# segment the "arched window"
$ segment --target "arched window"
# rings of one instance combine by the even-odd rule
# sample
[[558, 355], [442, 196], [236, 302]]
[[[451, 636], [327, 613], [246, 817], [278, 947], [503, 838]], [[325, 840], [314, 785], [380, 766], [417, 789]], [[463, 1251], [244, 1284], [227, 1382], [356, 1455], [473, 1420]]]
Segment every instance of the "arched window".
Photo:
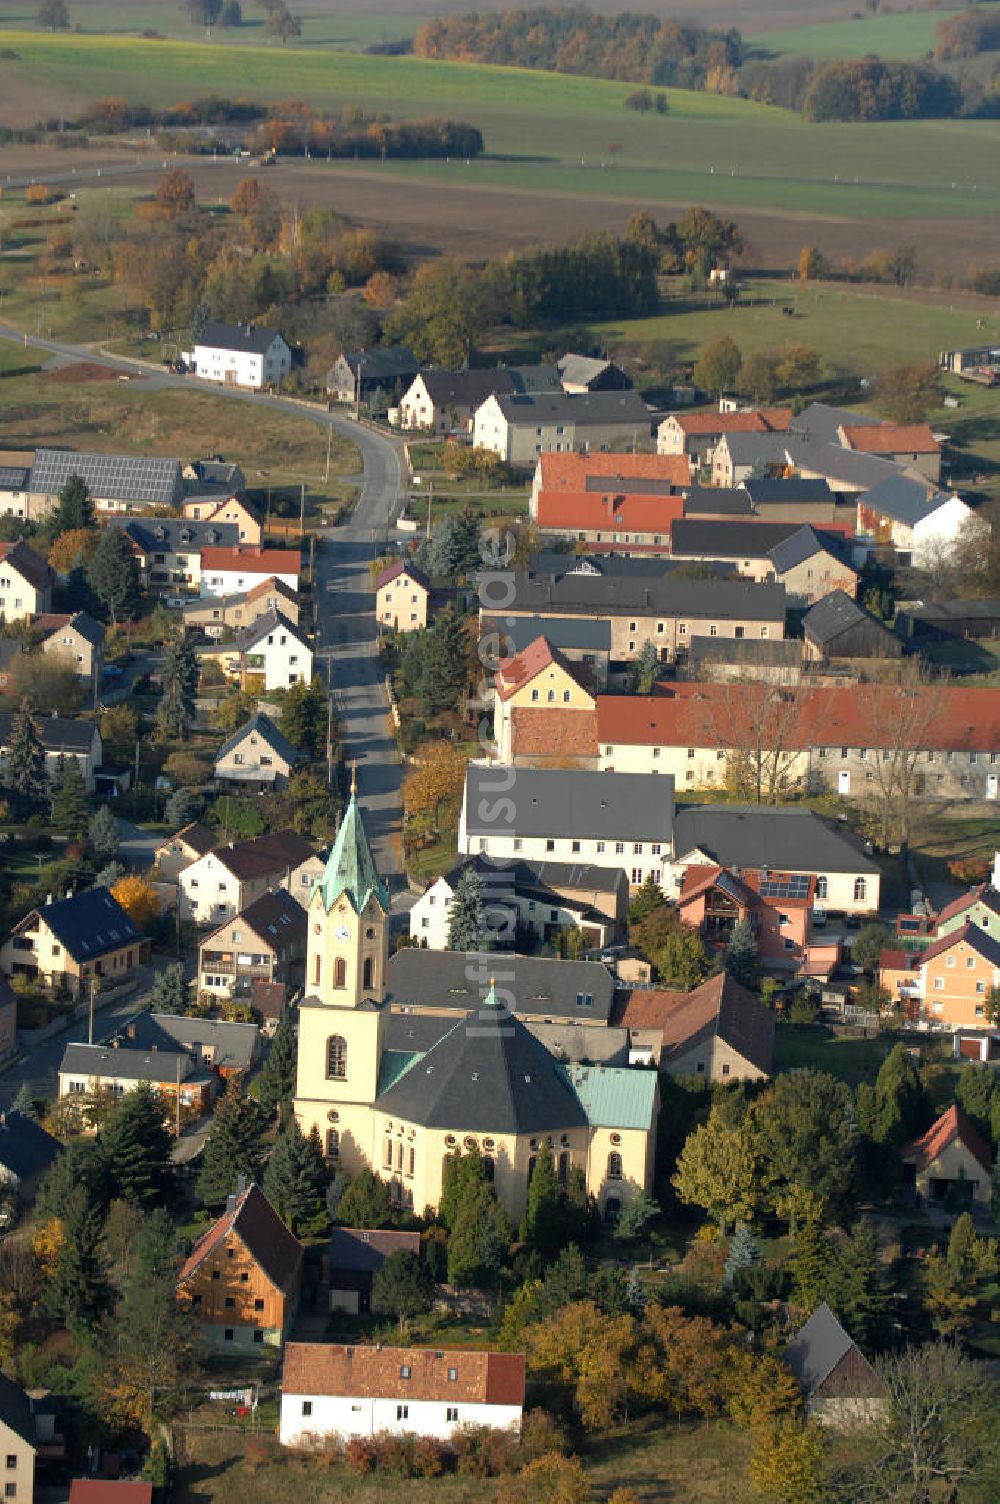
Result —
[[527, 1181], [529, 1188], [534, 1174], [537, 1163], [537, 1156], [534, 1155], [529, 1158], [527, 1174]]
[[343, 957], [337, 957], [334, 962], [334, 967], [333, 986], [336, 988], [344, 988], [346, 985], [346, 959]]
[[569, 1166], [570, 1156], [568, 1152], [564, 1151], [558, 1155], [558, 1180], [560, 1185], [565, 1186], [568, 1181]]
[[347, 1043], [345, 1037], [338, 1035], [333, 1035], [328, 1039], [327, 1048], [327, 1079], [346, 1079]]
[[410, 1146], [408, 1153], [408, 1175], [412, 1177], [415, 1172], [415, 1150], [413, 1146]]
[[326, 1158], [333, 1160], [339, 1158], [339, 1129], [332, 1128], [327, 1131], [326, 1142]]
[[391, 1170], [393, 1161], [393, 1146], [391, 1138], [385, 1140], [384, 1162], [387, 1169]]
[[495, 1161], [492, 1155], [487, 1154], [482, 1157], [484, 1177], [488, 1183], [493, 1183], [495, 1176]]
[[604, 1218], [606, 1223], [611, 1224], [616, 1223], [621, 1211], [621, 1203], [618, 1198], [613, 1197], [606, 1200], [604, 1211]]
[[399, 1172], [402, 1172], [403, 1168], [404, 1154], [404, 1145], [400, 1141], [397, 1145], [396, 1167]]
[[607, 1175], [609, 1180], [621, 1180], [622, 1176], [622, 1157], [620, 1153], [616, 1151], [612, 1151], [608, 1157]]
[[319, 954], [314, 957], [313, 980], [313, 985], [319, 986], [321, 978], [321, 958]]
[[368, 990], [374, 988], [374, 959], [369, 956], [364, 959], [363, 978], [363, 989]]
[[854, 882], [854, 901], [865, 901], [867, 893], [866, 886], [866, 879], [862, 877], [857, 877]]

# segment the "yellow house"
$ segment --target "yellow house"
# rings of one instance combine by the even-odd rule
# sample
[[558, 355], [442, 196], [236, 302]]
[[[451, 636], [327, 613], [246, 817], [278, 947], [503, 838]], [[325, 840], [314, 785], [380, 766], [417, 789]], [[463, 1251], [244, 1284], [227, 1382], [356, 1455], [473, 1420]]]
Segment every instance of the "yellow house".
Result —
[[[482, 976], [480, 1008], [453, 1020], [425, 1009], [420, 1039], [404, 1037], [384, 999], [389, 894], [377, 871], [353, 792], [323, 878], [315, 885], [308, 909], [307, 995], [300, 1005], [296, 1114], [304, 1133], [316, 1127], [324, 1140], [328, 1160], [352, 1174], [368, 1166], [388, 1180], [396, 1203], [419, 1210], [438, 1205], [447, 1160], [459, 1151], [479, 1150], [500, 1198], [515, 1218], [524, 1210], [529, 1181], [541, 1154], [550, 1154], [563, 1184], [574, 1166], [582, 1171], [605, 1216], [612, 1220], [630, 1195], [652, 1184], [658, 1092], [656, 1071], [561, 1064], [510, 1009], [514, 997]], [[405, 1036], [415, 1031], [412, 1009], [405, 1021]]]
[[903, 1149], [902, 1161], [918, 1194], [924, 1201], [934, 1203], [955, 1198], [988, 1207], [991, 1196], [993, 1160], [987, 1145], [958, 1105], [951, 1105], [922, 1136]]
[[513, 761], [514, 741], [514, 713], [517, 709], [547, 707], [565, 712], [582, 711], [592, 715], [596, 706], [596, 699], [582, 681], [585, 670], [574, 664], [575, 673], [565, 658], [541, 635], [514, 657], [504, 661], [495, 676], [494, 735], [500, 760], [505, 764]]
[[376, 580], [376, 601], [377, 621], [383, 628], [406, 632], [420, 630], [427, 626], [429, 604], [431, 591], [430, 582], [420, 570], [400, 560], [381, 573]]

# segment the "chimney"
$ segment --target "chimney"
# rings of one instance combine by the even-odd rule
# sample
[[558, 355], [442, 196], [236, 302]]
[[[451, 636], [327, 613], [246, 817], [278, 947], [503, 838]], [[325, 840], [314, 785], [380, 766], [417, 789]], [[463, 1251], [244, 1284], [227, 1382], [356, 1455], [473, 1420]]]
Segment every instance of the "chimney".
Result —
[[245, 1174], [241, 1174], [237, 1177], [236, 1190], [237, 1196], [241, 1196], [246, 1193], [247, 1186], [247, 1182]]
[[136, 1026], [134, 1022], [130, 1022], [127, 1026], [126, 1031], [128, 1038], [132, 1039], [136, 1039]]
[[232, 1217], [235, 1213], [238, 1198], [236, 1194], [231, 1194], [227, 1196], [226, 1205], [226, 1213], [227, 1217]]

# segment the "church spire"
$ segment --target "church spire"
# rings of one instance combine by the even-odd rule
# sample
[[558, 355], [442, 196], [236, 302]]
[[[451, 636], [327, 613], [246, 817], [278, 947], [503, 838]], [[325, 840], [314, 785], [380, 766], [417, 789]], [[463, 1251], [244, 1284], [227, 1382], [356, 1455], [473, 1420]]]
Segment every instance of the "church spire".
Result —
[[380, 878], [357, 802], [356, 785], [356, 765], [352, 769], [351, 795], [323, 875], [319, 882], [325, 910], [329, 912], [340, 897], [346, 893], [358, 915], [363, 911], [372, 893], [376, 895], [384, 911], [389, 910], [389, 896], [387, 886]]

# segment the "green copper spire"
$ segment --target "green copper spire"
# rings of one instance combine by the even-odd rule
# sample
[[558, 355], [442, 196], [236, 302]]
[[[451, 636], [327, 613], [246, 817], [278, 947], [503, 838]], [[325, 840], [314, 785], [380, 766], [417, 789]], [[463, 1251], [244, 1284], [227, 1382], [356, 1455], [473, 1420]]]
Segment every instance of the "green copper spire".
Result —
[[346, 893], [358, 915], [362, 912], [373, 892], [386, 912], [389, 908], [388, 890], [378, 873], [356, 798], [356, 770], [352, 770], [351, 796], [323, 875], [319, 882], [325, 910], [329, 912], [341, 895]]

